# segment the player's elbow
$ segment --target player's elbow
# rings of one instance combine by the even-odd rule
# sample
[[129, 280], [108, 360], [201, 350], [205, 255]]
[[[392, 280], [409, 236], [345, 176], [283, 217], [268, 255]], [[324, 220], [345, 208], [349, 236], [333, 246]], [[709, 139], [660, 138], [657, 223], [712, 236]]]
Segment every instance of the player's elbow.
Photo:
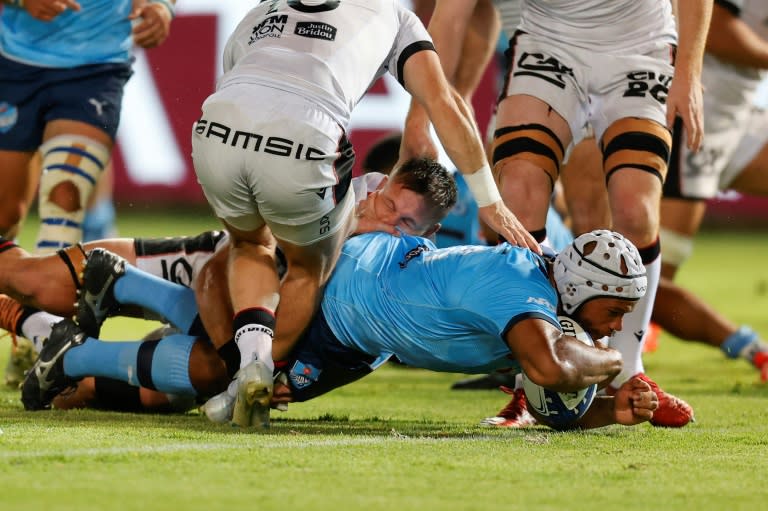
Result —
[[525, 374], [534, 383], [542, 387], [559, 392], [567, 392], [575, 390], [572, 383], [573, 377], [573, 369], [570, 365], [553, 357], [541, 357], [524, 367]]

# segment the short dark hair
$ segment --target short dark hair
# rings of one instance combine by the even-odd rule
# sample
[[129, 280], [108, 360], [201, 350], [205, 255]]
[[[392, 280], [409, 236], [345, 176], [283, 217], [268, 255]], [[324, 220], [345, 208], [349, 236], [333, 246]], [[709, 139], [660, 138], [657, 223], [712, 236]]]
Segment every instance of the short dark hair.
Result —
[[456, 203], [458, 194], [455, 180], [445, 167], [434, 159], [422, 157], [409, 160], [394, 170], [390, 178], [395, 182], [400, 184], [405, 188], [424, 196], [428, 206], [434, 213], [437, 221], [445, 217]]

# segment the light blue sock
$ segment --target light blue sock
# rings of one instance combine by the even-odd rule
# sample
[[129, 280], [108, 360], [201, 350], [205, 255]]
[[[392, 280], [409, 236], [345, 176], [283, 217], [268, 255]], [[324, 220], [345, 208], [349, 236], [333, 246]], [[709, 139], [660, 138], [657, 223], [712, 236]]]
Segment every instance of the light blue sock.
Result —
[[189, 359], [196, 337], [181, 334], [174, 334], [157, 341], [105, 341], [89, 338], [81, 345], [66, 351], [63, 362], [65, 375], [75, 378], [91, 376], [112, 378], [136, 386], [141, 386], [166, 393], [190, 395], [196, 395], [196, 391], [191, 382], [189, 375]]
[[159, 278], [138, 269], [127, 263], [125, 275], [118, 279], [114, 288], [115, 297], [120, 303], [137, 305], [148, 309], [160, 315], [182, 332], [187, 333], [196, 318], [198, 311], [194, 293], [190, 288]]
[[138, 341], [119, 342], [103, 341], [88, 337], [82, 345], [74, 347], [65, 353], [63, 361], [64, 373], [70, 377], [79, 378], [90, 376], [101, 376], [123, 381], [135, 386], [139, 385], [137, 369], [137, 354], [142, 343]]
[[758, 334], [752, 330], [749, 326], [743, 325], [737, 331], [732, 334], [720, 345], [720, 349], [730, 358], [738, 358], [746, 347], [758, 340]]
[[152, 359], [151, 374], [152, 380], [156, 389], [162, 392], [176, 394], [189, 394], [196, 395], [196, 391], [191, 382], [189, 374], [189, 361], [192, 348], [197, 338], [182, 334], [174, 334], [159, 340]]

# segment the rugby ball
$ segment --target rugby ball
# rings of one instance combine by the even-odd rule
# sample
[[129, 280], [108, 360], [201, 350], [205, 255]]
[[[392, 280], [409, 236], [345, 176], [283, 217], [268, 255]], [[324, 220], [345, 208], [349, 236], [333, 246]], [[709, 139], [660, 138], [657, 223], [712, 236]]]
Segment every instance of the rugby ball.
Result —
[[[568, 426], [583, 416], [591, 404], [597, 391], [597, 383], [575, 392], [559, 393], [534, 384], [523, 372], [522, 377], [522, 384], [530, 411], [534, 412], [548, 425], [555, 428]], [[566, 316], [559, 316], [558, 319], [565, 334], [574, 337], [588, 345], [594, 346], [591, 336], [574, 320]]]

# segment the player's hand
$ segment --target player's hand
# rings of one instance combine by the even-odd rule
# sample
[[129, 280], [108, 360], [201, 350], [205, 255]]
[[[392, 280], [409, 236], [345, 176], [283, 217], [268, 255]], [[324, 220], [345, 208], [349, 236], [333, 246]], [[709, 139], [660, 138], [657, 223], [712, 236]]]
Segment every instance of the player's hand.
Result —
[[35, 18], [42, 21], [50, 21], [67, 10], [80, 11], [81, 7], [79, 3], [74, 0], [25, 0], [25, 8], [30, 15]]
[[134, 43], [143, 48], [153, 48], [163, 43], [169, 35], [172, 18], [172, 14], [164, 4], [159, 2], [150, 3], [145, 0], [134, 0], [132, 12], [129, 16], [129, 20], [139, 20], [134, 26], [132, 31]]
[[287, 384], [280, 382], [276, 381], [273, 388], [273, 392], [270, 404], [271, 408], [278, 408], [279, 405], [286, 405], [292, 401], [292, 393], [290, 388]]
[[653, 412], [658, 406], [658, 397], [652, 390], [649, 384], [638, 377], [632, 377], [622, 385], [617, 391], [614, 397], [614, 416], [616, 423], [626, 425], [633, 425], [648, 421], [652, 418]]
[[370, 232], [385, 232], [399, 237], [399, 233], [394, 225], [388, 224], [380, 220], [377, 216], [374, 209], [376, 191], [370, 194], [364, 199], [357, 203], [355, 213], [355, 226], [352, 233], [354, 235]]
[[695, 152], [700, 148], [704, 135], [703, 120], [703, 88], [699, 79], [692, 79], [686, 76], [680, 76], [676, 74], [673, 79], [667, 97], [667, 127], [671, 130], [674, 124], [674, 120], [678, 115], [683, 121], [688, 149]]
[[513, 213], [504, 205], [503, 201], [500, 200], [495, 203], [484, 207], [479, 208], [479, 217], [484, 222], [494, 231], [504, 237], [510, 244], [528, 248], [538, 254], [542, 254], [542, 250], [538, 243], [528, 231], [523, 226]]

